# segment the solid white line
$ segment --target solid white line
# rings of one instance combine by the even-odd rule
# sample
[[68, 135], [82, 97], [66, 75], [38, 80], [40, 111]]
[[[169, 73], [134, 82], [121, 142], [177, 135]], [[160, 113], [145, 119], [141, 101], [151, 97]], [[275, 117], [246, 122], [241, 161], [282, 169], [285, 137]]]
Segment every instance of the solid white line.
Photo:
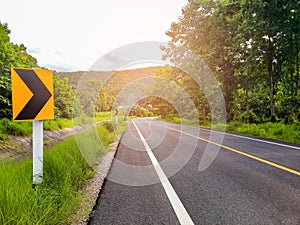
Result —
[[[223, 132], [218, 131], [214, 130], [210, 130], [213, 132], [218, 133], [223, 133], [223, 134], [232, 136], [246, 139], [254, 141], [261, 142], [269, 144], [276, 145], [283, 147], [291, 148], [295, 149], [300, 150], [300, 147], [293, 146], [279, 143], [263, 140], [255, 138], [248, 137], [234, 134]], [[209, 129], [198, 128], [201, 130], [209, 131]]]
[[159, 164], [159, 163], [156, 158], [148, 144], [138, 128], [133, 119], [132, 122], [136, 129], [146, 150], [153, 165], [165, 191], [174, 210], [176, 215], [179, 220], [180, 224], [189, 224], [193, 225], [194, 224], [192, 220], [186, 210], [169, 181], [167, 177], [162, 169]]
[[[300, 150], [300, 147], [293, 146], [285, 144], [278, 143], [270, 141], [263, 140], [255, 138], [247, 137], [248, 136], [243, 136], [235, 134], [233, 134], [225, 132], [218, 131], [206, 128], [200, 128], [195, 126], [185, 125], [184, 126], [188, 127], [195, 128], [209, 132], [209, 131], [217, 133], [220, 133], [226, 135], [242, 138], [254, 141], [261, 142], [269, 144], [276, 145], [283, 147], [291, 148], [295, 149]], [[181, 125], [183, 125], [182, 123]]]

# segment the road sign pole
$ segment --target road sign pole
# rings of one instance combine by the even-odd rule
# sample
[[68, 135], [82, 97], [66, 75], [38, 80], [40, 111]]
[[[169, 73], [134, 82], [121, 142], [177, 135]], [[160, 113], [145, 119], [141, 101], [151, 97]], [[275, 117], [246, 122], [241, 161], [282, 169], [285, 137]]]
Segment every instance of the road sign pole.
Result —
[[33, 134], [32, 138], [33, 142], [33, 185], [37, 184], [42, 182], [43, 174], [43, 121], [39, 120], [34, 120], [33, 123]]

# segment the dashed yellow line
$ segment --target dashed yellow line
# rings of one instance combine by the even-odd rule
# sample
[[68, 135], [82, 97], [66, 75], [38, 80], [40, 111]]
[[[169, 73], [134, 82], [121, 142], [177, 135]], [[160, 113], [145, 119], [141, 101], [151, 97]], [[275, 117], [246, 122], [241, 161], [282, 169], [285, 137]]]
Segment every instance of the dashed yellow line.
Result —
[[300, 172], [289, 168], [275, 163], [258, 157], [230, 147], [214, 142], [191, 134], [183, 131], [177, 130], [177, 129], [166, 126], [166, 128], [172, 130], [186, 135], [201, 140], [205, 142], [210, 143], [228, 150], [236, 153], [247, 157], [258, 161], [266, 164], [277, 168], [291, 173], [296, 175], [300, 176]]

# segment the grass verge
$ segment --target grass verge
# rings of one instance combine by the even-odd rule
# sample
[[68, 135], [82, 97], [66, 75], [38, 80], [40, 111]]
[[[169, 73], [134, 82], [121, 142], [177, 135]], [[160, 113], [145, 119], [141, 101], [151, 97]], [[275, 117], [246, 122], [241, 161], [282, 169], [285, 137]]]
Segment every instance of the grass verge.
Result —
[[[298, 143], [300, 144], [300, 128], [299, 124], [289, 124], [275, 123], [269, 122], [261, 124], [246, 124], [239, 122], [231, 122], [227, 124], [226, 125], [226, 131], [228, 131], [236, 133], [249, 135], [258, 137], [267, 138], [289, 142]], [[225, 126], [224, 124], [218, 124], [211, 127], [214, 129], [219, 129]]]
[[[59, 118], [52, 120], [48, 120], [44, 121], [43, 125], [45, 130], [51, 131], [58, 130], [75, 126], [84, 124], [107, 120], [111, 120], [111, 112], [96, 112], [95, 116], [94, 118], [90, 117], [81, 117], [73, 119], [74, 120], [70, 119]], [[13, 122], [6, 118], [2, 118], [4, 119], [0, 119], [0, 141], [6, 141], [7, 139], [7, 135], [20, 136], [28, 136], [32, 134], [32, 122], [30, 121], [18, 122]]]
[[[206, 121], [204, 122], [200, 122], [200, 127], [205, 128], [210, 128], [218, 130], [224, 130], [235, 133], [242, 134], [259, 137], [266, 138], [283, 141], [287, 142], [291, 142], [300, 144], [300, 127], [299, 123], [289, 124], [279, 123], [281, 122], [274, 123], [270, 122], [259, 124], [247, 124], [240, 122], [235, 121], [226, 124], [217, 124], [213, 125]], [[169, 117], [164, 121], [168, 122], [180, 124], [198, 126], [197, 121], [193, 120], [181, 119], [177, 117]]]
[[[79, 205], [82, 197], [80, 190], [84, 183], [95, 173], [83, 157], [76, 143], [75, 137], [70, 137], [65, 141], [58, 144], [44, 153], [44, 182], [32, 189], [32, 160], [25, 160], [18, 163], [14, 162], [8, 162], [3, 160], [0, 165], [0, 224], [6, 225], [31, 224], [68, 224], [70, 216]], [[107, 130], [103, 125], [96, 128], [98, 134], [101, 138], [103, 146], [96, 150], [97, 155], [104, 154], [107, 150], [107, 145], [115, 140], [115, 135]], [[87, 147], [93, 148], [94, 153], [95, 143], [86, 143]], [[91, 135], [89, 130], [78, 135], [86, 136]]]
[[96, 112], [95, 115], [94, 121], [97, 122], [99, 121], [110, 120], [112, 119], [112, 115], [110, 111], [106, 112]]
[[46, 130], [51, 131], [67, 128], [69, 128], [73, 126], [73, 123], [71, 119], [64, 119], [61, 118], [53, 120], [48, 120], [44, 121], [43, 126], [45, 131]]

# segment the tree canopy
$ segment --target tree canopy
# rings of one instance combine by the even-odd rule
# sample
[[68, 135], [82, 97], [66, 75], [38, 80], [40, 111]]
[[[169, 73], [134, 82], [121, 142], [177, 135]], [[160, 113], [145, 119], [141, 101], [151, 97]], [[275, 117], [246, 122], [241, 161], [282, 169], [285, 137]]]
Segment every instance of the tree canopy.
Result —
[[7, 24], [3, 24], [2, 25], [0, 21], [0, 118], [12, 118], [11, 97], [11, 84], [10, 71], [11, 67], [24, 67], [28, 68], [33, 67], [37, 67], [37, 60], [29, 54], [27, 53], [26, 48], [23, 44], [18, 45], [11, 42], [9, 37], [10, 31]]
[[170, 37], [169, 48], [165, 49], [165, 57], [171, 57], [175, 63], [178, 56], [174, 46], [180, 45], [192, 51], [207, 63], [220, 83], [225, 98], [228, 116], [228, 120], [241, 119], [247, 122], [263, 121], [271, 116], [285, 118], [287, 115], [299, 120], [300, 112], [299, 79], [299, 57], [300, 51], [299, 47], [300, 31], [300, 1], [296, 0], [238, 0], [189, 0], [188, 4], [183, 8], [182, 13], [177, 22], [173, 22], [166, 34]]

